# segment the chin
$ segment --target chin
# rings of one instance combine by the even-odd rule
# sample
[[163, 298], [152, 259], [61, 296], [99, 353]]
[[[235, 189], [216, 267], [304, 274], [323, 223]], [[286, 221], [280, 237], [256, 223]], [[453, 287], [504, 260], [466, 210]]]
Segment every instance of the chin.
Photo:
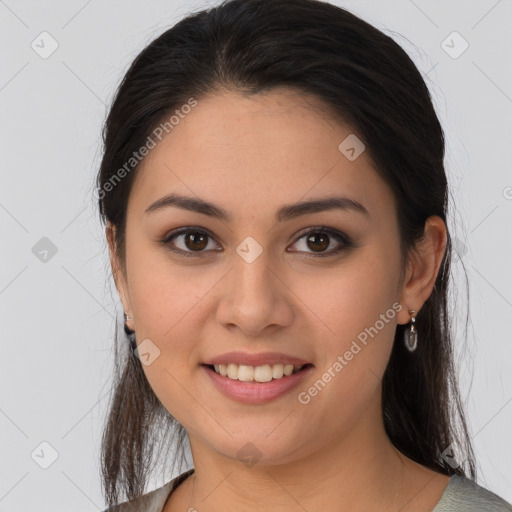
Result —
[[[227, 435], [216, 441], [210, 440], [209, 444], [211, 448], [220, 454], [230, 459], [239, 461], [248, 468], [255, 466], [276, 466], [291, 463], [297, 460], [301, 456], [298, 452], [298, 446], [303, 444], [305, 440], [298, 440], [294, 441], [294, 436], [291, 436], [289, 430], [283, 437], [259, 431], [252, 434], [238, 434], [231, 438]], [[276, 424], [272, 427], [275, 428]]]

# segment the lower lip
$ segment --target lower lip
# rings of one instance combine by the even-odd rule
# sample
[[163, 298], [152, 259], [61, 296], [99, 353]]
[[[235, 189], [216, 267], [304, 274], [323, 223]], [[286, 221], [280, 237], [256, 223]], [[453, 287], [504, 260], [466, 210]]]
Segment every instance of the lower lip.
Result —
[[289, 392], [305, 379], [308, 374], [313, 370], [313, 366], [308, 366], [294, 374], [263, 383], [253, 382], [243, 382], [238, 380], [234, 380], [216, 373], [216, 372], [205, 365], [201, 365], [219, 391], [229, 398], [241, 403], [252, 404], [260, 404], [269, 402], [278, 398]]

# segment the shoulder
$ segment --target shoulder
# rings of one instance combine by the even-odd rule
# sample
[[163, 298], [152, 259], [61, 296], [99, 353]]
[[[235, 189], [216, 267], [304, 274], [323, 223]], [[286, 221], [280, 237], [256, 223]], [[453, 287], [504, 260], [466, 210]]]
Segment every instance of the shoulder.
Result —
[[483, 510], [487, 512], [512, 512], [512, 505], [508, 503], [498, 496], [470, 479], [459, 475], [453, 475], [440, 500], [432, 512], [479, 512]]
[[113, 505], [102, 512], [161, 512], [168, 498], [178, 485], [195, 471], [192, 468], [176, 477], [162, 486], [142, 496], [137, 499]]

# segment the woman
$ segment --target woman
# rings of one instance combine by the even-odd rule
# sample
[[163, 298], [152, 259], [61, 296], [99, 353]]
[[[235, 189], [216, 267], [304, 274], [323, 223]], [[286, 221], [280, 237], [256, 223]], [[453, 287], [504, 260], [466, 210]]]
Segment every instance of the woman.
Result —
[[[476, 468], [454, 374], [447, 295], [452, 245], [446, 224], [448, 190], [444, 167], [444, 136], [424, 81], [409, 57], [392, 39], [342, 8], [312, 0], [233, 0], [185, 18], [150, 44], [135, 60], [119, 88], [105, 125], [103, 158], [97, 182], [101, 218], [105, 222], [112, 269], [125, 314], [125, 341], [101, 452], [104, 489], [110, 510], [179, 511], [254, 510], [393, 511], [512, 510], [508, 503], [475, 483]], [[173, 460], [183, 462], [188, 440], [194, 466], [152, 493], [143, 494], [148, 475], [156, 466], [155, 457], [174, 447]]]

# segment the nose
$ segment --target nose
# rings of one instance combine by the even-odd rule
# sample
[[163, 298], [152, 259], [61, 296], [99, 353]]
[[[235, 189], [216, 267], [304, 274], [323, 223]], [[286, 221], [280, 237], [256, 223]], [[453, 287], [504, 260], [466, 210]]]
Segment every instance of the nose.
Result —
[[253, 261], [237, 254], [235, 255], [232, 268], [223, 280], [221, 290], [221, 296], [217, 310], [217, 320], [223, 326], [232, 330], [237, 328], [247, 337], [256, 336], [260, 337], [280, 328], [290, 326], [293, 321], [294, 312], [293, 305], [293, 293], [287, 283], [283, 271], [276, 267], [267, 256], [267, 251], [263, 250]]

